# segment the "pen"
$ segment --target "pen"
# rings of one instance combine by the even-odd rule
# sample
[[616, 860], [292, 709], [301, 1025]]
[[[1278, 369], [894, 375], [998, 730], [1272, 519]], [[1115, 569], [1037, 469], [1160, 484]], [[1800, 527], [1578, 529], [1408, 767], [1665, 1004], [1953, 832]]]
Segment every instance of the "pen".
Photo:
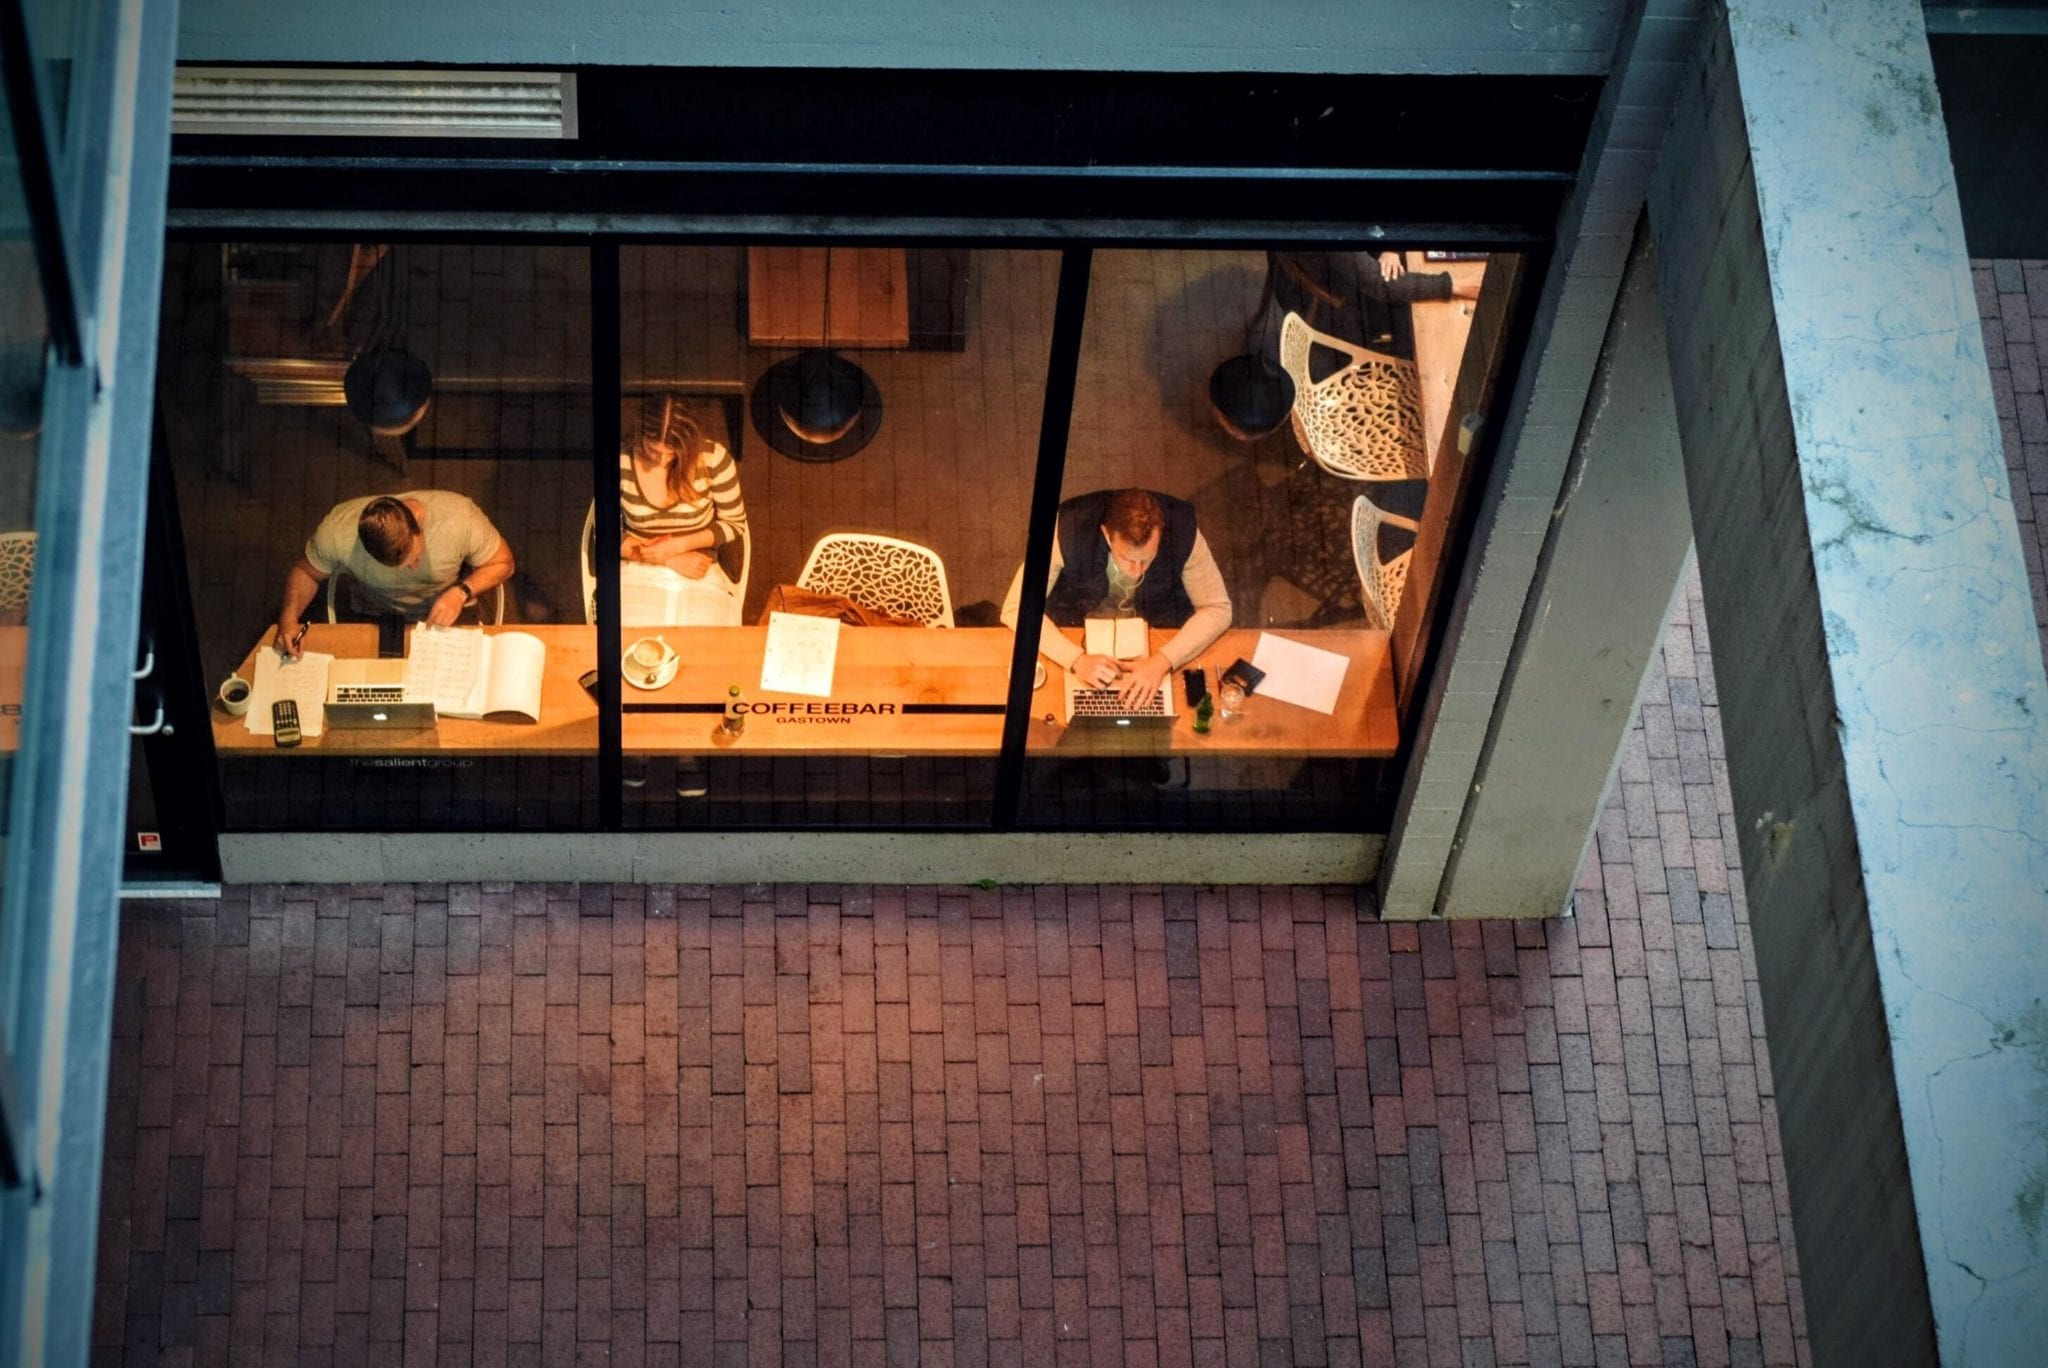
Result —
[[309, 629], [310, 623], [302, 622], [296, 635], [292, 637], [288, 648], [280, 653], [290, 656], [297, 652]]

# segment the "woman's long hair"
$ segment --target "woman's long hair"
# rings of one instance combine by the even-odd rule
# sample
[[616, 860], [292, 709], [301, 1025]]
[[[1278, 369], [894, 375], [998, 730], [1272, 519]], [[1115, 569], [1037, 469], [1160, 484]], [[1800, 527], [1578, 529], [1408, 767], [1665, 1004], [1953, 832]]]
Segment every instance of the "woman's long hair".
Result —
[[640, 423], [633, 447], [634, 462], [641, 467], [664, 467], [670, 507], [691, 495], [694, 482], [701, 476], [714, 445], [686, 400], [673, 395], [665, 395], [642, 402]]

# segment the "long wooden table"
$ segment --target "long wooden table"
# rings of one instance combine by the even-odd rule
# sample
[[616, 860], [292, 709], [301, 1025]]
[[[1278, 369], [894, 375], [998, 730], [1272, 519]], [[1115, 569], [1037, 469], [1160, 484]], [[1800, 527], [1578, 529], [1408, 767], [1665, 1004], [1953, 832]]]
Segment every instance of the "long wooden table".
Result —
[[18, 625], [0, 625], [0, 753], [12, 754], [20, 749], [22, 708], [24, 693], [24, 674], [28, 641], [28, 628]]
[[[759, 690], [765, 627], [625, 629], [625, 642], [659, 631], [682, 658], [673, 679], [655, 691], [624, 686], [623, 746], [628, 753], [697, 754], [732, 752], [909, 755], [993, 755], [1000, 749], [1013, 637], [1007, 628], [844, 628], [840, 635], [833, 694], [828, 700]], [[1054, 668], [1034, 693], [1028, 747], [1033, 754], [1106, 755], [1210, 752], [1265, 756], [1377, 757], [1394, 754], [1398, 740], [1388, 633], [1368, 630], [1327, 630], [1284, 634], [1350, 656], [1352, 663], [1332, 717], [1254, 694], [1236, 720], [1215, 719], [1209, 736], [1197, 735], [1187, 708], [1170, 728], [1063, 724], [1062, 681]], [[597, 747], [597, 704], [576, 681], [595, 664], [595, 629], [580, 624], [497, 628], [529, 632], [547, 645], [541, 722], [445, 719], [422, 731], [334, 731], [285, 751], [213, 705], [214, 742], [222, 752], [403, 754], [412, 751], [551, 755]], [[350, 658], [375, 655], [376, 628], [369, 624], [314, 624], [304, 648]], [[1233, 629], [1196, 660], [1213, 687], [1225, 666], [1254, 652], [1257, 629]], [[739, 683], [750, 715], [741, 737], [727, 737], [720, 726], [727, 688]], [[239, 672], [252, 679], [256, 651], [270, 649], [266, 639], [246, 655]]]

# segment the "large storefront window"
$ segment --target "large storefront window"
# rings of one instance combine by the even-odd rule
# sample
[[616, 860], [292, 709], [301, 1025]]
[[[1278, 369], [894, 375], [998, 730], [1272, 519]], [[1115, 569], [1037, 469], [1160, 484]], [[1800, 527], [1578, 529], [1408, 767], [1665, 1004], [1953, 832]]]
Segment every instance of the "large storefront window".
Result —
[[661, 829], [744, 826], [975, 827], [989, 822], [1014, 644], [996, 611], [1010, 568], [1022, 556], [1038, 442], [1058, 254], [926, 247], [628, 247], [621, 252], [622, 408], [618, 470], [625, 825]]
[[[160, 401], [178, 488], [199, 648], [207, 679], [219, 687], [212, 723], [230, 829], [576, 829], [595, 825], [596, 701], [577, 681], [594, 664], [594, 632], [582, 613], [576, 526], [592, 490], [588, 252], [564, 247], [352, 242], [308, 243], [175, 243], [168, 259]], [[299, 741], [287, 746], [271, 707], [280, 698], [297, 706]]]
[[[332, 241], [175, 243], [168, 274], [161, 397], [187, 558], [229, 830], [1171, 829], [1357, 831], [1381, 819], [1396, 781], [1405, 716], [1472, 475], [1461, 410], [1478, 406], [1466, 356], [1495, 365], [1514, 259], [1348, 250], [1109, 250], [1092, 253], [875, 242], [535, 246]], [[271, 703], [297, 702], [300, 742], [281, 745]]]
[[1035, 702], [1021, 820], [1027, 825], [1079, 828], [1354, 829], [1389, 777], [1400, 739], [1391, 628], [1406, 607], [1405, 582], [1484, 263], [1426, 263], [1420, 253], [1116, 251], [1096, 254], [1040, 652], [1049, 677]]

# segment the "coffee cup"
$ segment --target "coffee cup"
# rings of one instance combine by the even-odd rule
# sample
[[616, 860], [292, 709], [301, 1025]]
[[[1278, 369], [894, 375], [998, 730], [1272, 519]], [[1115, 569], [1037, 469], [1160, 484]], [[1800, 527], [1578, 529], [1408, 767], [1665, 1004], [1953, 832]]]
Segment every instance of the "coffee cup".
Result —
[[231, 674], [219, 687], [218, 698], [225, 712], [232, 716], [243, 716], [249, 709], [253, 687], [249, 681], [238, 674]]
[[643, 638], [635, 643], [630, 650], [630, 658], [635, 665], [648, 670], [658, 669], [664, 664], [671, 652], [665, 643], [655, 638]]

